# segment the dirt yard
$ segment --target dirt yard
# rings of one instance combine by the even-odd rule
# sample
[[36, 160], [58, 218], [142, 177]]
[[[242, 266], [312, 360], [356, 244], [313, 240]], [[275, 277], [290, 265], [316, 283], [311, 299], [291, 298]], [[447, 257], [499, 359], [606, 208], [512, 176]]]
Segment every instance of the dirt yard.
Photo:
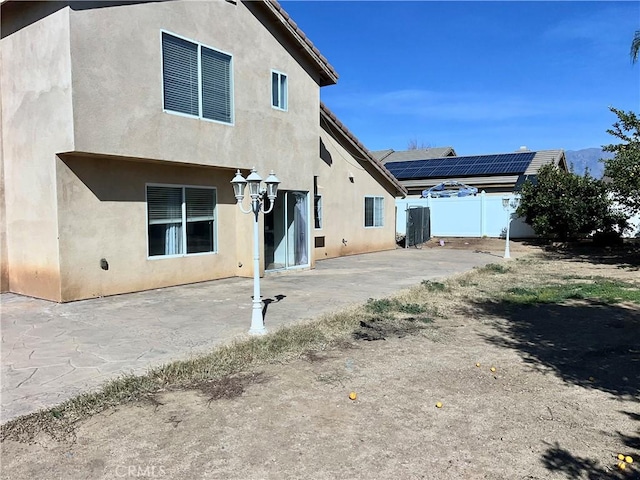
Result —
[[[7, 441], [2, 443], [2, 477], [13, 479], [112, 479], [116, 478], [217, 479], [359, 478], [366, 479], [556, 479], [640, 478], [640, 307], [634, 302], [611, 303], [583, 300], [531, 305], [513, 305], [497, 299], [495, 292], [505, 288], [599, 276], [640, 283], [639, 269], [623, 258], [559, 255], [512, 260], [507, 268], [474, 272], [447, 282], [447, 291], [433, 293], [432, 322], [416, 332], [394, 332], [377, 341], [354, 340], [337, 348], [308, 354], [292, 362], [268, 365], [194, 390], [163, 393], [145, 402], [126, 405], [104, 412], [78, 424], [73, 438], [60, 443], [42, 434], [32, 444]], [[631, 455], [637, 461], [622, 471], [617, 467], [616, 453]], [[466, 248], [489, 248], [480, 242]], [[355, 401], [349, 398], [350, 391], [358, 393]]]

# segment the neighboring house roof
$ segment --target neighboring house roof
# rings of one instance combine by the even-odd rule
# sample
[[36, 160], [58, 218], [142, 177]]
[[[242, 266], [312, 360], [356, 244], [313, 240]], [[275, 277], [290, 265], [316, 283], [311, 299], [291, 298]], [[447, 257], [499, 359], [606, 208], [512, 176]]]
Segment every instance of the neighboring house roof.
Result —
[[420, 160], [433, 159], [452, 156], [456, 155], [454, 148], [447, 145], [447, 147], [437, 147], [422, 149], [399, 151], [395, 151], [392, 149], [375, 151], [371, 152], [374, 156], [383, 163], [394, 162], [400, 162]]
[[542, 150], [540, 151], [522, 151], [504, 154], [453, 157], [399, 162], [388, 162], [384, 165], [395, 175], [406, 188], [414, 190], [429, 187], [445, 181], [454, 179], [465, 184], [498, 187], [516, 186], [520, 177], [535, 175], [543, 164], [553, 163], [568, 172], [564, 150]]
[[[274, 27], [278, 27], [289, 39], [300, 46], [300, 51], [315, 67], [319, 76], [319, 85], [323, 86], [336, 84], [339, 76], [334, 68], [276, 0], [267, 0], [255, 1], [246, 2], [263, 10], [271, 21]], [[39, 15], [49, 15], [59, 8], [63, 8], [68, 5], [72, 7], [74, 3], [81, 4], [81, 8], [98, 8], [115, 4], [147, 3], [148, 0], [134, 1], [115, 1], [75, 2], [71, 1], [51, 2], [51, 7], [42, 11]], [[15, 13], [25, 7], [23, 11], [42, 2], [32, 2], [16, 0], [1, 0], [0, 4], [4, 14], [7, 7]], [[24, 26], [37, 21], [40, 17], [27, 14], [24, 19]]]
[[387, 169], [380, 161], [376, 159], [362, 143], [357, 138], [335, 115], [322, 101], [320, 104], [320, 118], [322, 127], [342, 144], [347, 149], [356, 153], [356, 158], [368, 162], [392, 185], [396, 192], [404, 196], [407, 194], [407, 190]]
[[559, 149], [557, 150], [545, 150], [535, 151], [536, 155], [525, 172], [526, 175], [531, 175], [536, 174], [541, 167], [549, 163], [552, 163], [568, 171], [568, 167], [564, 150]]
[[375, 158], [383, 163], [384, 163], [384, 159], [393, 153], [395, 151], [392, 149], [386, 149], [388, 150], [384, 150], [372, 151], [370, 152]]

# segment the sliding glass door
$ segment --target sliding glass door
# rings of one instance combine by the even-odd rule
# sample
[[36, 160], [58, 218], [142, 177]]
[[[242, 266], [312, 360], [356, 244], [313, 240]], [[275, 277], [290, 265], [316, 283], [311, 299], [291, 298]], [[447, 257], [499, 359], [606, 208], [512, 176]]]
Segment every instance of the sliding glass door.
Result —
[[265, 270], [272, 270], [286, 269], [309, 266], [309, 235], [308, 206], [308, 192], [296, 191], [279, 191], [274, 208], [271, 213], [265, 216]]

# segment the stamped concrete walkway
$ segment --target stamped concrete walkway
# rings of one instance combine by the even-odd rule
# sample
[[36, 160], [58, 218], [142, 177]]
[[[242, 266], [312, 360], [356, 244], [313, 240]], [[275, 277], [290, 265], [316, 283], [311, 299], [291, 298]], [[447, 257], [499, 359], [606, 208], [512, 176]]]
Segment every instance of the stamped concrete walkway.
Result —
[[[78, 394], [98, 387], [107, 380], [124, 373], [143, 373], [146, 369], [172, 360], [185, 358], [246, 333], [250, 324], [252, 279], [232, 278], [190, 285], [61, 304], [9, 294], [1, 295], [1, 422], [57, 404]], [[419, 284], [424, 279], [441, 278], [499, 260], [499, 255], [469, 251], [434, 248], [398, 250], [319, 261], [315, 270], [268, 275], [261, 282], [263, 299], [270, 299], [265, 318], [267, 328], [273, 329], [281, 325], [315, 317], [354, 303], [361, 303], [372, 297], [382, 297], [404, 288]]]

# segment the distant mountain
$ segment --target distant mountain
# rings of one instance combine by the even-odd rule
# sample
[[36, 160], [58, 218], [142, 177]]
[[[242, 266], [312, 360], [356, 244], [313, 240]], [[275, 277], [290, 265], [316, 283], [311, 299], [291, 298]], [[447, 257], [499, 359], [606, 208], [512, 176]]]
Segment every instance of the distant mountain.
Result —
[[602, 158], [613, 158], [613, 153], [609, 152], [603, 152], [601, 148], [588, 148], [575, 151], [569, 150], [565, 152], [568, 166], [572, 172], [580, 175], [584, 175], [586, 169], [588, 168], [590, 175], [596, 178], [602, 178], [604, 170], [604, 164], [598, 160]]

